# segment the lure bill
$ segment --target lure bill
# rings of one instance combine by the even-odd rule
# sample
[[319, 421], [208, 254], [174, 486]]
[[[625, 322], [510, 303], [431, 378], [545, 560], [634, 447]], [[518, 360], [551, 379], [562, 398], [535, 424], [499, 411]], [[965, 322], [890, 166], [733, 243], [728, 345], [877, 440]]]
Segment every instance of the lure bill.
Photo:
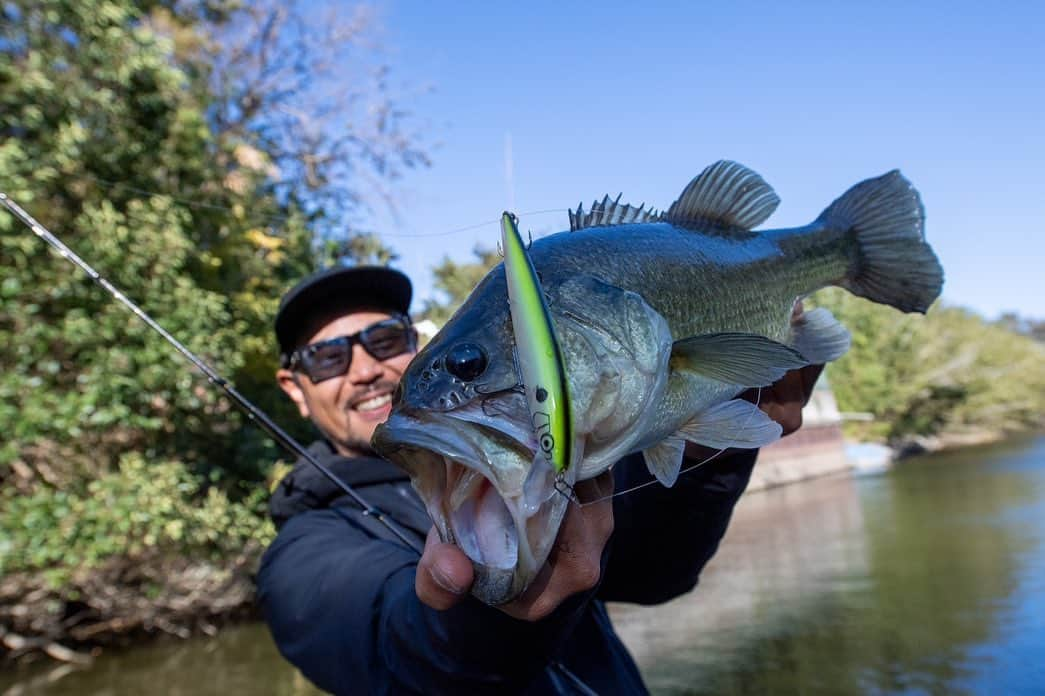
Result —
[[525, 392], [528, 409], [537, 444], [533, 464], [524, 487], [526, 510], [533, 512], [546, 500], [549, 489], [546, 483], [549, 476], [555, 480], [551, 489], [566, 493], [575, 479], [576, 467], [569, 471], [575, 447], [568, 384], [563, 356], [539, 278], [518, 230], [517, 220], [513, 214], [504, 212], [501, 221], [501, 237], [508, 297], [518, 366]]

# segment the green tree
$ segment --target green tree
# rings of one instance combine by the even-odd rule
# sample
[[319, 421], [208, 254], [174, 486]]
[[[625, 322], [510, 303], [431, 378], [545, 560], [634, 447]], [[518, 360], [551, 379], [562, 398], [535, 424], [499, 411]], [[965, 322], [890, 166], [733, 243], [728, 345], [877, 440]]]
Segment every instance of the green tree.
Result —
[[811, 304], [826, 306], [850, 329], [854, 341], [848, 354], [827, 368], [841, 410], [871, 412], [876, 417], [872, 423], [854, 423], [849, 426], [857, 436], [898, 441], [912, 436], [958, 434], [974, 431], [1004, 432], [1042, 426], [1045, 409], [1045, 345], [964, 309], [934, 305], [926, 316], [902, 314], [890, 308], [863, 300], [835, 288], [817, 293]]
[[[245, 366], [243, 347], [257, 323], [250, 296], [272, 294], [280, 279], [309, 264], [310, 240], [301, 221], [265, 193], [258, 172], [231, 165], [238, 143], [219, 140], [208, 126], [206, 92], [195, 70], [174, 60], [174, 41], [156, 29], [155, 16], [173, 17], [160, 4], [34, 2], [5, 4], [0, 59], [0, 175], [7, 193], [59, 234], [126, 293], [224, 373], [235, 374]], [[154, 457], [175, 456], [203, 467], [233, 463], [236, 444], [228, 434], [239, 426], [222, 397], [198, 384], [162, 341], [8, 215], [0, 216], [3, 309], [0, 313], [0, 341], [13, 348], [0, 357], [0, 429], [7, 433], [0, 457], [57, 484], [104, 473], [124, 451], [137, 450]], [[278, 238], [263, 221], [277, 214], [282, 218]]]
[[435, 289], [441, 293], [442, 297], [426, 300], [420, 313], [421, 318], [433, 321], [437, 326], [442, 326], [452, 315], [486, 274], [502, 260], [498, 251], [478, 245], [472, 250], [476, 260], [472, 262], [458, 263], [447, 256], [433, 269]]
[[[0, 187], [240, 390], [303, 437], [308, 431], [271, 382], [276, 358], [270, 326], [281, 292], [320, 263], [357, 258], [384, 263], [393, 255], [355, 221], [380, 194], [363, 180], [385, 186], [403, 169], [427, 162], [403, 126], [408, 120], [380, 80], [356, 91], [349, 105], [327, 101], [305, 74], [325, 61], [345, 71], [331, 42], [361, 50], [365, 26], [355, 14], [348, 18], [356, 33], [346, 34], [344, 21], [322, 24], [328, 43], [314, 41], [317, 21], [295, 3], [177, 2], [14, 0], [0, 4]], [[167, 480], [220, 482], [234, 500], [244, 496], [251, 509], [260, 503], [254, 492], [277, 456], [276, 447], [153, 332], [6, 213], [0, 213], [0, 427], [0, 487], [2, 518], [0, 556], [35, 538], [50, 540], [38, 557], [60, 563], [62, 545], [89, 541], [64, 537], [61, 529], [106, 529], [103, 520], [84, 525], [71, 518], [47, 535], [38, 526], [84, 509], [63, 501], [90, 499], [93, 484], [117, 489], [120, 481], [148, 477], [137, 467], [118, 466], [133, 453], [144, 461], [185, 468]], [[191, 501], [211, 494], [206, 485], [180, 485], [176, 493]], [[61, 515], [34, 514], [33, 502], [57, 508]], [[342, 128], [346, 138], [328, 143], [330, 128]], [[119, 514], [95, 506], [92, 515]], [[25, 504], [7, 506], [19, 494]]]

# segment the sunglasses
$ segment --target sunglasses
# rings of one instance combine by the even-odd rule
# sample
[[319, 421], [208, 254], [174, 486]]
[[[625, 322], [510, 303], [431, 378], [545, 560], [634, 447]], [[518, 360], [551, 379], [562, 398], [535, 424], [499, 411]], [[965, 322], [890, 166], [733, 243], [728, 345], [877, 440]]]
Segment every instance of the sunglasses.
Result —
[[385, 360], [409, 352], [415, 351], [417, 346], [417, 333], [406, 316], [399, 315], [370, 325], [355, 334], [337, 337], [308, 345], [293, 352], [285, 361], [285, 368], [305, 373], [313, 384], [346, 374], [351, 364], [353, 347], [358, 342], [370, 356], [378, 360]]

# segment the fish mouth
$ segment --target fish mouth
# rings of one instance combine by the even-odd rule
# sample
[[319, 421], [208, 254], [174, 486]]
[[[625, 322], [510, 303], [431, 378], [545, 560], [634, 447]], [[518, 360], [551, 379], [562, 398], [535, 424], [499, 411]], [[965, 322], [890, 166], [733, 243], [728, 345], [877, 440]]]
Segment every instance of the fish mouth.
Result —
[[375, 432], [372, 444], [377, 452], [407, 471], [443, 541], [456, 544], [471, 560], [476, 574], [471, 594], [488, 604], [504, 604], [521, 594], [545, 561], [568, 503], [567, 497], [550, 492], [539, 506], [525, 504], [523, 489], [537, 446], [531, 432], [515, 420], [501, 416], [492, 419], [477, 408], [463, 407], [452, 412], [435, 413], [428, 411], [412, 416], [397, 410]]

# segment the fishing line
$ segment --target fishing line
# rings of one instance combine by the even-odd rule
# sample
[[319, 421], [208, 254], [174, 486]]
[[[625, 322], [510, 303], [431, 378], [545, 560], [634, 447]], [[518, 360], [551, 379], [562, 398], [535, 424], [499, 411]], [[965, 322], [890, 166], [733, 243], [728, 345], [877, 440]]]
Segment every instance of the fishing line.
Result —
[[345, 483], [312, 455], [309, 451], [283, 430], [262, 411], [240, 393], [205, 362], [189, 350], [118, 289], [5, 194], [0, 191], [0, 203], [35, 234], [58, 252], [60, 256], [74, 264], [147, 325], [158, 333], [184, 357], [206, 376], [208, 382], [218, 387], [243, 411], [247, 418], [257, 424], [279, 444], [295, 455], [311, 465], [361, 507], [363, 515], [375, 518], [409, 547], [421, 555], [423, 548], [380, 510], [370, 504], [351, 486]]
[[[233, 206], [205, 202], [167, 193], [152, 191], [121, 182], [108, 180], [89, 174], [79, 174], [75, 177], [92, 181], [110, 189], [120, 188], [140, 195], [170, 200], [193, 208], [227, 212], [235, 216], [242, 216], [242, 211]], [[488, 226], [499, 225], [500, 218], [460, 227], [434, 232], [382, 232], [375, 235], [380, 238], [432, 238], [454, 235]], [[250, 216], [236, 217], [247, 222], [268, 223], [286, 223], [292, 220], [294, 216], [282, 215]], [[536, 216], [557, 213], [567, 213], [572, 209], [568, 207], [559, 207], [520, 212], [519, 216]], [[144, 222], [155, 222], [127, 209], [118, 211], [122, 215]], [[307, 213], [302, 212], [307, 218]]]
[[[231, 212], [235, 213], [236, 209], [231, 206], [209, 203], [181, 197], [166, 193], [162, 193], [139, 188], [122, 182], [108, 180], [89, 174], [80, 174], [76, 177], [87, 179], [111, 189], [121, 188], [131, 192], [149, 196], [166, 198], [190, 207]], [[272, 215], [252, 218], [258, 220], [270, 220], [286, 222], [292, 217], [284, 215]]]
[[[180, 353], [204, 374], [210, 383], [222, 389], [245, 414], [285, 449], [309, 463], [356, 502], [366, 514], [379, 520], [403, 541], [420, 553], [422, 549], [411, 539], [395, 528], [381, 511], [365, 502], [350, 486], [341, 480], [248, 400], [206, 363], [186, 348], [135, 304], [6, 195], [0, 191], [0, 202], [39, 237], [58, 251], [59, 255], [81, 268], [85, 273], [166, 340]], [[141, 195], [171, 200], [190, 207], [236, 213], [236, 208], [148, 190], [86, 174], [79, 175], [109, 188], [121, 188]], [[380, 237], [420, 238], [447, 236], [499, 224], [499, 218], [433, 233], [381, 233]], [[568, 496], [573, 503], [583, 507], [635, 491], [658, 482], [654, 479], [628, 489], [584, 503], [580, 502], [575, 495]], [[521, 212], [519, 216], [532, 216], [569, 212], [570, 207], [541, 209]], [[680, 476], [708, 463], [726, 451], [726, 446], [699, 462], [680, 471]], [[288, 222], [290, 216], [266, 216], [251, 219], [259, 221]], [[120, 211], [120, 215], [146, 222], [145, 217], [126, 209]], [[756, 406], [762, 394], [759, 388]], [[737, 433], [743, 432], [749, 421]]]
[[[471, 225], [440, 232], [426, 233], [388, 233], [386, 236], [407, 238], [410, 237], [432, 237], [445, 236], [462, 232], [468, 231], [490, 225], [498, 225], [500, 222], [500, 218]], [[525, 211], [518, 214], [520, 217], [525, 216], [533, 216], [554, 213], [566, 213], [571, 209], [567, 208], [552, 208], [532, 211]]]
[[[577, 500], [572, 500], [580, 507], [585, 507], [636, 491], [660, 482], [654, 477], [652, 480], [646, 482], [621, 491], [586, 502], [582, 503]], [[728, 450], [731, 445], [727, 445], [703, 460], [687, 467], [679, 472], [679, 477], [713, 460]], [[745, 431], [753, 415], [752, 411], [740, 428], [736, 431], [735, 438]], [[759, 406], [761, 395], [762, 387], [758, 387], [756, 397], [754, 404], [756, 408]]]

